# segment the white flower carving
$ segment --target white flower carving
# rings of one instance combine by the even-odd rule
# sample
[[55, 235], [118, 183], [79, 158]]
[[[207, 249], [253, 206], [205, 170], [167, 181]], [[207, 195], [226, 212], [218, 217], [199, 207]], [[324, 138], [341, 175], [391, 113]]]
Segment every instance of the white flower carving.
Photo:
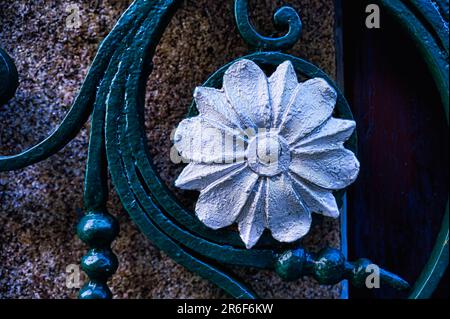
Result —
[[174, 143], [180, 154], [190, 162], [175, 182], [177, 187], [201, 191], [195, 210], [197, 216], [208, 228], [217, 229], [238, 223], [240, 235], [247, 248], [251, 248], [257, 243], [265, 228], [270, 229], [273, 237], [280, 242], [292, 242], [304, 236], [310, 229], [312, 212], [335, 218], [339, 216], [339, 210], [332, 192], [346, 187], [356, 179], [359, 171], [359, 162], [352, 152], [344, 148], [344, 143], [352, 134], [355, 128], [355, 121], [332, 118], [337, 95], [334, 89], [322, 78], [314, 78], [299, 84], [293, 65], [288, 60], [280, 65], [269, 79], [255, 62], [243, 59], [233, 64], [223, 76], [223, 89], [203, 87], [196, 88], [194, 96], [199, 112], [199, 116], [183, 120], [175, 132]]

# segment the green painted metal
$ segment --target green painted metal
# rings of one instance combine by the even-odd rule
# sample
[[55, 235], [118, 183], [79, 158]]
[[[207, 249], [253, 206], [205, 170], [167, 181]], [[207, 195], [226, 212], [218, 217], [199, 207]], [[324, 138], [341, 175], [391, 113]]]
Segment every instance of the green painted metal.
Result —
[[252, 48], [260, 50], [272, 50], [277, 51], [286, 50], [292, 47], [300, 38], [302, 27], [302, 23], [300, 18], [296, 11], [291, 7], [285, 6], [276, 11], [274, 18], [275, 26], [281, 30], [284, 28], [288, 28], [289, 30], [287, 34], [281, 37], [277, 38], [266, 37], [259, 34], [255, 29], [249, 20], [248, 7], [248, 0], [237, 0], [235, 3], [235, 16], [238, 29], [243, 38]]
[[417, 280], [409, 297], [411, 299], [429, 299], [441, 280], [444, 273], [448, 266], [449, 258], [449, 248], [448, 244], [449, 238], [449, 219], [448, 206], [447, 204], [446, 212], [437, 239], [430, 258], [422, 272], [418, 280]]
[[[212, 261], [228, 264], [243, 265], [264, 268], [273, 268], [277, 258], [277, 250], [261, 249], [246, 250], [229, 243], [221, 244], [225, 239], [214, 234], [208, 234], [202, 230], [192, 213], [184, 211], [173, 198], [154, 172], [145, 140], [145, 128], [143, 124], [143, 103], [144, 89], [141, 84], [147, 82], [144, 61], [149, 60], [148, 54], [154, 50], [151, 42], [145, 42], [152, 36], [148, 34], [137, 41], [137, 47], [148, 48], [144, 51], [135, 51], [132, 44], [128, 53], [122, 57], [120, 67], [112, 83], [107, 103], [106, 124], [106, 149], [112, 180], [124, 205], [143, 232], [149, 236], [158, 246], [180, 263], [191, 269], [193, 263], [197, 263], [196, 272], [215, 282], [236, 297], [242, 297], [242, 288], [237, 290], [238, 294], [233, 290], [238, 283], [234, 280], [223, 281], [222, 273], [204, 272], [197, 267], [199, 263], [205, 264]], [[290, 58], [303, 75], [328, 77], [319, 69], [302, 60], [279, 53], [269, 52], [245, 57], [261, 63], [276, 65]], [[347, 107], [337, 108], [344, 114], [351, 116], [342, 94], [339, 104]], [[226, 70], [226, 65], [212, 77], [212, 81]], [[144, 24], [144, 29], [147, 33], [151, 32], [151, 27]], [[246, 297], [255, 296], [246, 292]], [[181, 253], [188, 250], [187, 256]]]
[[[436, 41], [437, 45], [445, 50], [448, 55], [449, 51], [449, 41], [448, 16], [446, 22], [445, 19], [441, 14], [439, 10], [439, 6], [433, 1], [429, 0], [410, 0], [410, 4], [405, 2], [405, 5], [409, 5], [412, 10], [417, 12], [417, 17], [426, 21], [429, 25], [428, 29], [432, 34]], [[444, 3], [444, 1], [436, 1], [439, 3]], [[447, 7], [448, 9], [448, 2]]]
[[114, 28], [102, 43], [73, 105], [57, 129], [43, 141], [28, 149], [18, 154], [9, 156], [0, 156], [0, 171], [6, 171], [20, 169], [46, 159], [60, 150], [69, 142], [74, 138], [87, 120], [92, 111], [93, 104], [95, 97], [97, 88], [104, 75], [112, 56], [117, 49], [124, 37], [135, 24], [138, 18], [146, 14], [152, 4], [147, 1], [134, 1], [122, 16]]
[[[350, 280], [352, 284], [358, 287], [365, 287], [367, 278], [370, 276], [372, 269], [379, 272], [380, 281], [393, 287], [400, 290], [406, 290], [410, 288], [409, 284], [404, 280], [396, 275], [380, 268], [368, 259], [360, 259], [354, 262], [350, 262], [346, 261], [345, 257], [339, 250], [331, 248], [326, 248], [315, 254], [310, 253], [301, 248], [297, 248], [292, 250], [289, 250], [280, 255], [275, 266], [275, 270], [280, 277], [287, 281], [295, 280], [306, 275], [312, 275], [321, 285], [333, 285], [345, 279]], [[374, 268], [367, 268], [370, 266]]]
[[[256, 294], [232, 275], [225, 265], [248, 266], [274, 270], [285, 280], [294, 280], [305, 275], [312, 276], [322, 284], [334, 284], [346, 278], [356, 286], [362, 286], [367, 278], [366, 268], [371, 262], [365, 258], [351, 263], [346, 261], [342, 253], [335, 249], [328, 248], [316, 254], [306, 252], [297, 242], [287, 247], [275, 242], [267, 235], [254, 249], [246, 250], [236, 232], [228, 230], [213, 231], [207, 228], [196, 219], [194, 214], [180, 205], [155, 172], [147, 146], [144, 122], [145, 83], [152, 69], [151, 61], [162, 34], [181, 0], [135, 0], [102, 44], [73, 106], [57, 130], [41, 143], [17, 155], [0, 157], [0, 171], [19, 169], [45, 159], [59, 150], [75, 136], [91, 113], [92, 117], [84, 196], [86, 214], [78, 224], [77, 233], [90, 248], [81, 261], [82, 267], [89, 277], [89, 281], [80, 291], [80, 299], [111, 298], [112, 294], [106, 283], [117, 269], [118, 261], [110, 247], [119, 232], [118, 222], [105, 210], [108, 198], [107, 177], [109, 169], [113, 184], [125, 208], [144, 234], [157, 246], [177, 262], [214, 283], [236, 298], [257, 298]], [[399, 0], [380, 0], [403, 24], [416, 41], [427, 62], [440, 90], [448, 120], [448, 45], [443, 38], [435, 12], [418, 1], [411, 2], [415, 12], [421, 12], [423, 19], [432, 19], [425, 28], [412, 11]], [[275, 14], [276, 25], [289, 26], [289, 32], [282, 38], [267, 38], [258, 34], [248, 20], [248, 0], [235, 0], [235, 11], [238, 28], [246, 42], [257, 50], [284, 50], [293, 46], [299, 38], [301, 31], [301, 20], [293, 8], [284, 7]], [[287, 60], [292, 62], [299, 77], [306, 78], [321, 77], [328, 81], [339, 93], [334, 116], [352, 119], [350, 109], [344, 97], [334, 83], [323, 71], [306, 61], [280, 52], [256, 52], [244, 57], [269, 70]], [[429, 297], [448, 262], [448, 212], [433, 255], [413, 291], [412, 297]], [[401, 278], [380, 268], [381, 281], [398, 289], [408, 289], [409, 285]], [[207, 80], [204, 86], [221, 87], [221, 78], [231, 63], [222, 67]], [[345, 146], [356, 153], [356, 133]], [[196, 109], [193, 104], [188, 112], [190, 116], [195, 115]], [[341, 200], [343, 193], [336, 193], [336, 198]]]

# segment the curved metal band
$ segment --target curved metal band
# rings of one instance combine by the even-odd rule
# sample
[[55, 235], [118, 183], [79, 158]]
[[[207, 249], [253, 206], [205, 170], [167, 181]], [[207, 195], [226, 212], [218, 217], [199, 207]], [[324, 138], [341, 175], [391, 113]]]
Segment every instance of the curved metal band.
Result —
[[262, 50], [270, 50], [277, 51], [286, 50], [292, 47], [300, 38], [302, 27], [302, 22], [297, 12], [291, 7], [285, 6], [277, 10], [274, 15], [275, 26], [279, 29], [288, 28], [289, 30], [287, 34], [281, 37], [277, 38], [266, 37], [259, 34], [252, 25], [249, 19], [248, 4], [248, 0], [235, 0], [235, 16], [238, 29], [241, 35], [248, 45], [255, 49]]
[[[130, 148], [124, 139], [123, 128], [126, 121], [124, 115], [128, 112], [123, 107], [129, 105], [143, 106], [143, 102], [145, 79], [148, 75], [148, 62], [153, 55], [155, 49], [165, 25], [169, 20], [178, 1], [152, 1], [153, 7], [146, 19], [140, 27], [131, 45], [122, 57], [116, 73], [111, 83], [107, 100], [106, 127], [106, 148], [109, 165], [113, 182], [124, 206], [141, 229], [159, 248], [163, 250], [173, 259], [187, 268], [207, 278], [236, 297], [254, 298], [255, 296], [249, 289], [206, 260], [197, 257], [179, 242], [172, 240], [164, 231], [171, 231], [183, 234], [178, 228], [171, 226], [166, 218], [155, 209], [152, 215], [146, 214], [143, 208], [155, 207], [150, 198], [145, 195], [146, 201], [142, 201], [143, 189], [138, 181], [139, 177], [133, 168], [134, 160], [129, 152]], [[128, 125], [140, 125], [142, 121], [137, 121]]]
[[[124, 163], [127, 167], [130, 187], [136, 192], [137, 196], [136, 200], [140, 203], [149, 216], [159, 222], [170, 235], [199, 253], [225, 263], [238, 264], [266, 268], [273, 268], [274, 254], [260, 249], [269, 244], [273, 247], [273, 242], [266, 241], [266, 245], [258, 246], [261, 248], [251, 250], [241, 249], [243, 245], [236, 237], [236, 233], [224, 231], [220, 233], [214, 232], [204, 232], [199, 221], [195, 218], [195, 214], [187, 211], [182, 208], [163, 185], [153, 168], [152, 162], [147, 147], [145, 129], [143, 125], [135, 125], [142, 122], [143, 112], [142, 106], [127, 101], [125, 108], [125, 122], [123, 126], [123, 132], [120, 136], [121, 153], [123, 158], [130, 156]], [[328, 80], [337, 89], [335, 85], [321, 70], [305, 61], [291, 56], [273, 52], [271, 53], [259, 53], [244, 57], [262, 64], [277, 65], [287, 60], [291, 60], [300, 74], [307, 77], [320, 76]], [[339, 94], [337, 111], [341, 117], [351, 118], [351, 114], [343, 96]], [[210, 86], [220, 78], [230, 65], [226, 65], [218, 71], [205, 84]], [[350, 148], [355, 149], [356, 144], [352, 142]], [[231, 239], [231, 242], [226, 242], [226, 239]], [[222, 234], [227, 235], [223, 239]], [[166, 215], [167, 220], [162, 217]]]
[[132, 28], [137, 16], [148, 12], [150, 4], [137, 0], [125, 11], [111, 32], [102, 43], [86, 77], [84, 82], [73, 105], [57, 129], [49, 136], [41, 142], [30, 148], [16, 155], [4, 156], [0, 156], [0, 171], [6, 171], [20, 169], [46, 159], [60, 150], [75, 137], [86, 121], [91, 113], [96, 90], [113, 55], [126, 33]]

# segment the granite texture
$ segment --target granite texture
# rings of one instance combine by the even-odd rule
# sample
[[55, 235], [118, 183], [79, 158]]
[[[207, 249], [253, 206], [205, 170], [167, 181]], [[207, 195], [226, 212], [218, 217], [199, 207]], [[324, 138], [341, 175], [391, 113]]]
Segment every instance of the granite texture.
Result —
[[[18, 152], [31, 146], [48, 135], [60, 122], [69, 108], [81, 84], [100, 42], [112, 27], [129, 2], [116, 0], [70, 1], [81, 9], [81, 28], [73, 29], [66, 27], [67, 5], [64, 1], [49, 0], [31, 1], [0, 1], [0, 44], [15, 59], [20, 76], [20, 85], [15, 98], [0, 108], [0, 153], [4, 155]], [[87, 123], [78, 136], [59, 153], [44, 161], [22, 170], [0, 174], [0, 298], [76, 298], [77, 289], [66, 287], [66, 266], [78, 263], [87, 247], [75, 235], [75, 227], [82, 214], [82, 191], [84, 168], [87, 152], [89, 125]], [[160, 175], [184, 205], [192, 207], [197, 194], [176, 189], [171, 185], [183, 167], [171, 163], [169, 157], [171, 131], [184, 116], [191, 101], [193, 89], [204, 81], [208, 75], [224, 64], [247, 53], [248, 49], [237, 33], [232, 12], [233, 1], [200, 0], [194, 1], [187, 0], [170, 23], [154, 58], [155, 69], [148, 80], [146, 118], [149, 148]], [[109, 208], [111, 213], [118, 217], [122, 231], [112, 246], [120, 259], [120, 267], [110, 283], [115, 298], [223, 298], [227, 295], [207, 281], [187, 271], [155, 248], [147, 238], [140, 233], [122, 208], [116, 194], [111, 190]], [[301, 40], [290, 52], [313, 62], [334, 77], [335, 71], [334, 36], [333, 32], [334, 14], [333, 0], [292, 0], [288, 1], [250, 0], [251, 18], [261, 33], [272, 34], [271, 13], [282, 4], [289, 3], [300, 12], [304, 26]], [[338, 298], [341, 286], [321, 287], [312, 279], [303, 279], [287, 284], [271, 272], [234, 267], [235, 271], [248, 282], [263, 298]], [[314, 251], [326, 246], [339, 247], [339, 221], [322, 218], [305, 240], [305, 246]]]

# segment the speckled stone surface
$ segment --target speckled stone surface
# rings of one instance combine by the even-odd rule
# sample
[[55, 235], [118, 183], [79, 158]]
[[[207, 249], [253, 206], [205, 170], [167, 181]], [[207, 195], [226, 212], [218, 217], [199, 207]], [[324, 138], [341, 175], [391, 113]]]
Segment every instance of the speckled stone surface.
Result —
[[[57, 126], [69, 108], [101, 40], [110, 30], [129, 2], [116, 0], [70, 1], [81, 9], [81, 27], [77, 29], [66, 28], [67, 4], [57, 0], [35, 1], [0, 1], [0, 44], [15, 59], [20, 76], [20, 86], [15, 98], [6, 105], [0, 107], [0, 154], [11, 154], [27, 148], [44, 138]], [[19, 171], [0, 174], [0, 298], [76, 298], [77, 289], [66, 287], [66, 266], [78, 263], [86, 248], [76, 236], [75, 227], [82, 213], [82, 186], [87, 149], [88, 123], [74, 140], [59, 153], [43, 162]], [[156, 166], [163, 179], [185, 206], [192, 207], [196, 193], [177, 190], [171, 185], [183, 167], [171, 163], [169, 157], [171, 131], [183, 117], [192, 99], [193, 89], [204, 81], [208, 75], [224, 64], [248, 52], [235, 27], [232, 13], [233, 1], [200, 0], [194, 1], [187, 0], [172, 20], [154, 58], [155, 69], [148, 82], [146, 120], [149, 147]], [[116, 298], [222, 298], [227, 297], [220, 289], [178, 265], [152, 245], [137, 229], [121, 206], [116, 194], [111, 190], [110, 211], [119, 218], [121, 232], [113, 247], [120, 259], [120, 266], [110, 285]], [[264, 35], [273, 32], [271, 17], [274, 9], [287, 2], [299, 11], [304, 25], [302, 39], [290, 53], [312, 61], [334, 77], [335, 63], [333, 25], [333, 0], [292, 0], [288, 1], [250, 0], [251, 19]], [[341, 286], [321, 287], [312, 279], [303, 279], [286, 284], [272, 272], [247, 269], [233, 268], [264, 298], [338, 298]], [[324, 217], [305, 239], [305, 245], [314, 252], [327, 245], [339, 247], [339, 223]]]

